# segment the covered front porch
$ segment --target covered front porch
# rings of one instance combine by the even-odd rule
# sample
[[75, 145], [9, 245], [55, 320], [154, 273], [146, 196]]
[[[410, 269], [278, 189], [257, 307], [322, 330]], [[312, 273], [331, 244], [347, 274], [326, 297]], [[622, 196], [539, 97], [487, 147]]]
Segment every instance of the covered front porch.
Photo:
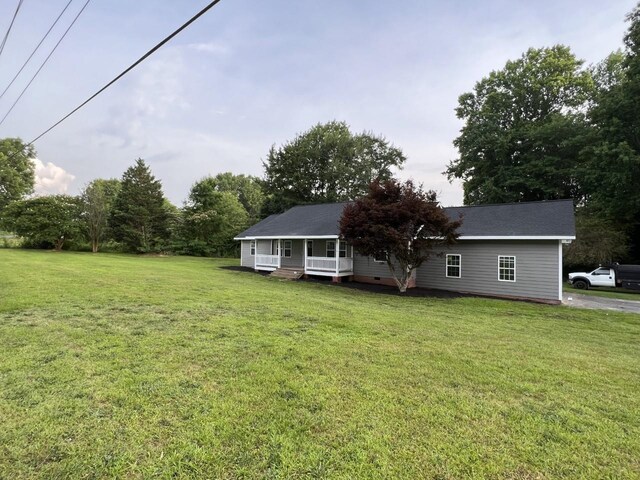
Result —
[[303, 271], [305, 275], [311, 275], [337, 277], [353, 276], [353, 248], [338, 237], [314, 237], [302, 238], [292, 237], [270, 238], [256, 238], [250, 242], [251, 254], [254, 260], [254, 270], [273, 271], [280, 268], [285, 268]]

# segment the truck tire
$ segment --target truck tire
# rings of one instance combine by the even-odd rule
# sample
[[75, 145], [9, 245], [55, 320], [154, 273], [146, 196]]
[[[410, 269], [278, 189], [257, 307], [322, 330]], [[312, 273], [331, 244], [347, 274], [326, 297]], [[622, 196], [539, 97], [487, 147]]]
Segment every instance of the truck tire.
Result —
[[589, 288], [589, 285], [588, 281], [580, 279], [573, 282], [574, 289], [575, 288], [579, 289], [583, 289], [585, 290]]

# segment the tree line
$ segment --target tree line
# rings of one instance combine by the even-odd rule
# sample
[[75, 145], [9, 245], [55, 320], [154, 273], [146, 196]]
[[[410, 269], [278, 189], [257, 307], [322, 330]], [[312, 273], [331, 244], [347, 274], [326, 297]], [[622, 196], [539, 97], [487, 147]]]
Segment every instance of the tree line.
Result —
[[112, 251], [143, 253], [171, 253], [202, 256], [229, 256], [237, 254], [238, 244], [232, 240], [239, 232], [270, 214], [279, 213], [294, 205], [349, 200], [365, 195], [372, 180], [392, 178], [394, 167], [401, 168], [405, 158], [401, 151], [386, 140], [369, 132], [354, 134], [346, 123], [334, 121], [323, 124], [318, 124], [278, 148], [272, 147], [263, 163], [265, 171], [264, 178], [226, 172], [198, 180], [192, 186], [187, 199], [179, 209], [163, 195], [161, 183], [154, 176], [145, 161], [139, 158], [119, 179], [96, 179], [89, 183], [78, 196], [53, 195], [30, 198], [34, 185], [33, 147], [26, 148], [20, 139], [5, 139], [0, 142], [0, 228], [21, 236], [25, 247], [89, 249], [96, 252], [105, 247]]
[[516, 202], [573, 198], [577, 208], [577, 239], [567, 251], [567, 262], [588, 264], [616, 259], [640, 262], [640, 117], [640, 4], [626, 17], [629, 25], [623, 40], [623, 46], [595, 65], [587, 66], [572, 53], [568, 46], [558, 45], [548, 48], [531, 48], [520, 57], [477, 82], [473, 90], [460, 96], [456, 113], [465, 123], [454, 143], [460, 154], [445, 169], [449, 179], [462, 179], [465, 204]]
[[[629, 24], [622, 47], [595, 65], [586, 66], [566, 45], [531, 49], [476, 83], [472, 91], [460, 95], [456, 113], [464, 125], [454, 143], [459, 155], [447, 165], [444, 175], [462, 181], [465, 204], [517, 202], [573, 198], [577, 214], [577, 240], [569, 248], [565, 259], [572, 264], [591, 264], [611, 260], [640, 262], [640, 153], [640, 4], [627, 17]], [[235, 252], [233, 236], [257, 220], [299, 204], [353, 200], [368, 195], [370, 184], [387, 182], [407, 161], [401, 149], [371, 132], [353, 133], [346, 123], [335, 121], [316, 125], [281, 146], [273, 146], [263, 162], [264, 174], [262, 178], [224, 173], [195, 182], [184, 205], [176, 208], [163, 196], [161, 186], [141, 159], [118, 180], [96, 180], [88, 185], [79, 197], [58, 196], [23, 199], [33, 190], [33, 148], [23, 149], [20, 139], [0, 139], [0, 221], [3, 228], [25, 236], [28, 244], [61, 247], [74, 238], [97, 250], [102, 243], [123, 251], [142, 252], [170, 251], [195, 255], [228, 255]]]

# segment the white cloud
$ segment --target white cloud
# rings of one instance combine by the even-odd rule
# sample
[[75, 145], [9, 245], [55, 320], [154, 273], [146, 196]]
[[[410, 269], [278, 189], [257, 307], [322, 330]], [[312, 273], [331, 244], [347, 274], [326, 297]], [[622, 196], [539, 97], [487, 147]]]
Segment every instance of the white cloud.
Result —
[[62, 168], [50, 162], [45, 163], [36, 158], [33, 161], [35, 165], [35, 191], [36, 195], [59, 194], [63, 194], [67, 193], [70, 185], [76, 177], [66, 171]]
[[192, 43], [186, 46], [190, 49], [200, 52], [211, 53], [209, 54], [224, 56], [222, 55], [227, 55], [230, 53], [230, 49], [226, 46], [218, 43], [212, 42], [208, 42], [206, 43]]

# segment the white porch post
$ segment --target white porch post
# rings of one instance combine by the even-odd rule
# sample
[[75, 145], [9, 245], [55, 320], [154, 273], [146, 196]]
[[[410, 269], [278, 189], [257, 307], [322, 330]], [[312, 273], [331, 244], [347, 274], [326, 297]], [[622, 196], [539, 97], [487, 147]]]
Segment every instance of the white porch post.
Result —
[[277, 239], [277, 268], [280, 268], [281, 266], [281, 240], [279, 239]]
[[304, 242], [303, 245], [303, 270], [306, 274], [307, 270], [307, 247], [308, 239], [306, 238], [302, 241]]
[[256, 270], [257, 264], [258, 246], [258, 242], [260, 241], [256, 239], [254, 244], [255, 245], [254, 254], [253, 259], [254, 257], [254, 270]]
[[336, 244], [335, 255], [336, 267], [335, 272], [336, 270], [336, 276], [339, 276], [339, 268], [340, 256], [340, 238], [336, 239]]

